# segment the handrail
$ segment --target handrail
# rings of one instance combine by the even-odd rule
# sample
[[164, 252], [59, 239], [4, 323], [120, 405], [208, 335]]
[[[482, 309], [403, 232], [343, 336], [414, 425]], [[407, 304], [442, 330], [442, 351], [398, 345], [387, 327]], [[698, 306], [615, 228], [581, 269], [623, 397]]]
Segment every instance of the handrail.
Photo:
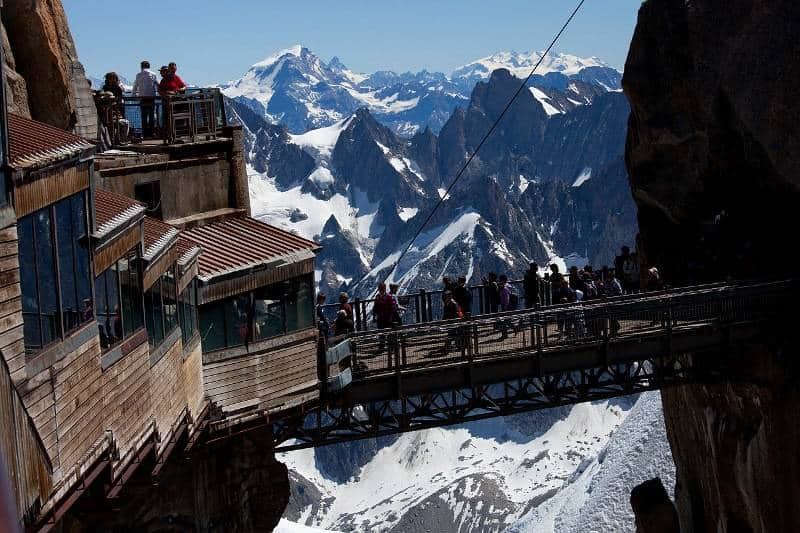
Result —
[[[663, 291], [569, 304], [531, 310], [512, 311], [460, 319], [408, 325], [396, 328], [355, 333], [346, 338], [351, 349], [350, 364], [354, 379], [406, 368], [417, 368], [515, 353], [557, 349], [573, 346], [602, 343], [629, 336], [671, 335], [674, 330], [708, 324], [722, 324], [763, 319], [781, 312], [783, 298], [788, 298], [790, 292], [797, 290], [797, 282], [793, 280], [740, 285], [726, 284], [712, 284], [685, 288], [677, 291]], [[402, 362], [397, 360], [402, 349]]]
[[213, 140], [218, 132], [227, 126], [227, 121], [222, 93], [218, 88], [192, 88], [181, 94], [153, 97], [125, 95], [120, 102], [103, 93], [96, 94], [96, 102], [101, 124], [109, 132], [110, 142], [114, 146], [151, 140], [160, 140], [167, 144], [174, 144], [178, 142], [194, 142], [199, 139]]

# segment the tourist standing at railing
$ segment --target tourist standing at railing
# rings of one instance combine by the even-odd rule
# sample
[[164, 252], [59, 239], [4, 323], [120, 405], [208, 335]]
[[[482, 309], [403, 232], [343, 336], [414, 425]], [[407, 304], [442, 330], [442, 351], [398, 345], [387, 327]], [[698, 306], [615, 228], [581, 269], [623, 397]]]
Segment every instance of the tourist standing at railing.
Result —
[[619, 280], [616, 277], [614, 272], [609, 272], [607, 281], [604, 284], [604, 292], [605, 296], [610, 297], [619, 296], [623, 294], [623, 290]]
[[495, 313], [499, 310], [500, 302], [499, 287], [497, 281], [497, 275], [493, 272], [489, 272], [487, 278], [482, 278], [483, 290], [484, 312]]
[[184, 92], [187, 87], [183, 80], [177, 75], [177, 66], [171, 62], [169, 67], [162, 66], [160, 69], [160, 73], [162, 77], [158, 87], [159, 93], [162, 96], [169, 96]]
[[152, 137], [155, 126], [155, 98], [158, 93], [158, 79], [155, 73], [149, 69], [151, 66], [149, 61], [142, 61], [140, 65], [141, 70], [136, 76], [133, 87], [133, 96], [140, 98], [140, 103], [142, 126], [142, 134], [144, 138]]
[[395, 312], [395, 303], [391, 295], [387, 293], [385, 283], [379, 283], [377, 295], [376, 295], [373, 307], [373, 317], [377, 325], [377, 329], [389, 329], [392, 325], [392, 318]]
[[467, 286], [467, 281], [465, 276], [460, 276], [452, 291], [454, 299], [461, 309], [463, 314], [467, 317], [471, 315], [472, 294]]
[[355, 331], [353, 308], [349, 302], [349, 295], [345, 292], [341, 292], [339, 298], [340, 305], [334, 324], [334, 332], [337, 336], [349, 334]]
[[561, 273], [557, 264], [553, 263], [549, 267], [551, 271], [550, 275], [551, 291], [551, 296], [552, 304], [556, 304], [560, 303], [561, 287], [564, 280], [563, 274]]
[[114, 96], [114, 101], [111, 107], [111, 114], [112, 144], [126, 144], [128, 140], [130, 126], [128, 121], [125, 118], [125, 113], [123, 97], [124, 91], [118, 76], [115, 72], [110, 72], [105, 75], [104, 84], [101, 89], [102, 92], [110, 93]]
[[390, 295], [393, 299], [395, 312], [392, 318], [393, 325], [398, 326], [402, 325], [402, 315], [406, 308], [400, 304], [399, 291], [399, 284], [395, 283], [392, 283], [389, 285]]
[[538, 272], [539, 268], [538, 264], [533, 261], [530, 265], [529, 270], [525, 273], [523, 283], [523, 289], [527, 308], [533, 308], [540, 305], [539, 294], [541, 281], [541, 278]]
[[317, 322], [317, 326], [320, 340], [325, 342], [330, 331], [330, 325], [328, 320], [324, 313], [324, 307], [326, 299], [326, 295], [323, 293], [318, 293], [316, 300], [316, 306], [315, 311]]
[[634, 293], [639, 291], [640, 285], [640, 281], [639, 277], [640, 273], [636, 254], [631, 252], [629, 247], [623, 246], [621, 249], [621, 254], [615, 258], [615, 272], [623, 287], [625, 293]]

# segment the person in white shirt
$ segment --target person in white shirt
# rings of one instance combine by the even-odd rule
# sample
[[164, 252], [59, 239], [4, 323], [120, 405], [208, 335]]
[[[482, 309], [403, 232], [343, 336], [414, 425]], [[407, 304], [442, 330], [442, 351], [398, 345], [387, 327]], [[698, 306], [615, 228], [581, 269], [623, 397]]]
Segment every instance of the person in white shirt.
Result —
[[141, 98], [142, 133], [145, 138], [152, 136], [153, 134], [155, 122], [155, 98], [158, 93], [158, 80], [156, 74], [150, 70], [150, 63], [147, 61], [141, 61], [141, 70], [136, 76], [133, 88], [133, 95]]

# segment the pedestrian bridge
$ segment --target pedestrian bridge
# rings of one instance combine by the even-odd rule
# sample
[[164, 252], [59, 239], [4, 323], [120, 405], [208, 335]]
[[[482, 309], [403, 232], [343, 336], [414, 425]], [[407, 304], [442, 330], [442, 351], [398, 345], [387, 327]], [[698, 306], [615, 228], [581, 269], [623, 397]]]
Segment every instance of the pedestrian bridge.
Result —
[[[665, 292], [645, 293], [591, 302], [480, 316], [471, 319], [415, 324], [394, 329], [356, 333], [329, 346], [320, 362], [321, 393], [319, 402], [274, 418], [266, 411], [251, 423], [271, 426], [278, 452], [398, 433], [557, 406], [604, 399], [700, 381], [726, 378], [728, 369], [719, 360], [729, 346], [764, 338], [798, 292], [794, 280], [764, 283], [706, 285]], [[212, 432], [227, 422], [212, 423]], [[235, 432], [248, 430], [239, 426]]]

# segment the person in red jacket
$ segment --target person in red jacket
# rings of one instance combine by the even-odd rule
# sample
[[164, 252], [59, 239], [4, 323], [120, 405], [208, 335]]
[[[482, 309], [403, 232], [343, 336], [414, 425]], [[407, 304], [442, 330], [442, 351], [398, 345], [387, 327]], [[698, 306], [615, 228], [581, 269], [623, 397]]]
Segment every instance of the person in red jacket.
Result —
[[177, 74], [177, 65], [171, 62], [169, 67], [162, 66], [160, 69], [160, 73], [162, 77], [158, 87], [160, 96], [174, 95], [186, 91], [186, 85], [183, 81]]

